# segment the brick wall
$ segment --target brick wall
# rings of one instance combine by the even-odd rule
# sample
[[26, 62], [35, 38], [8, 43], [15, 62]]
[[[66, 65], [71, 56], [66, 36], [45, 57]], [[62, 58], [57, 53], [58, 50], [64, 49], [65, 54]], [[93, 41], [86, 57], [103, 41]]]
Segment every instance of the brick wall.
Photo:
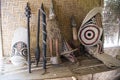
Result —
[[[24, 11], [27, 2], [29, 1], [32, 13], [31, 21], [30, 25], [31, 33], [31, 52], [34, 53], [34, 51], [36, 44], [36, 39], [37, 21], [37, 12], [40, 7], [40, 4], [43, 2], [45, 9], [45, 10], [47, 13], [48, 16], [49, 4], [50, 6], [50, 0], [1, 0], [2, 20], [3, 42], [4, 55], [8, 57], [11, 52], [11, 45], [13, 34], [16, 28], [21, 27], [26, 27], [26, 17], [24, 13], [25, 9]], [[88, 12], [90, 10], [94, 7], [99, 6], [101, 5], [101, 1], [104, 1], [102, 0], [53, 0], [54, 5], [55, 7], [55, 11], [59, 22], [61, 26], [60, 25], [60, 30], [67, 40], [69, 40], [73, 37], [70, 35], [72, 30], [71, 31], [70, 24], [70, 17], [71, 15], [75, 15], [75, 18], [77, 22], [77, 27], [78, 29], [83, 19]], [[41, 36], [43, 35], [41, 34], [40, 34]]]

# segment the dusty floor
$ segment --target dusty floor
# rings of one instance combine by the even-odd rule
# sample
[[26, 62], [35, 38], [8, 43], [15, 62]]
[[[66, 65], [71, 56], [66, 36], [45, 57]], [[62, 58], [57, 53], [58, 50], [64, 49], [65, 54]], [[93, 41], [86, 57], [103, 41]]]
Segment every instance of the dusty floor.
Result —
[[99, 61], [95, 59], [90, 58], [92, 59], [90, 59], [88, 58], [84, 60], [80, 59], [77, 60], [79, 60], [79, 64], [77, 63], [64, 62], [63, 64], [58, 65], [54, 65], [48, 64], [47, 67], [47, 73], [43, 75], [42, 72], [43, 74], [42, 64], [38, 64], [40, 65], [37, 67], [36, 67], [33, 62], [32, 67], [32, 73], [28, 73], [28, 69], [27, 65], [25, 66], [20, 67], [12, 65], [7, 59], [8, 58], [3, 58], [5, 59], [1, 59], [0, 62], [0, 80], [17, 80], [15, 79], [19, 80], [34, 79], [34, 80], [37, 79], [53, 79], [58, 78], [69, 77], [69, 80], [72, 80], [72, 78], [70, 77], [75, 76], [80, 76], [84, 75], [97, 73], [102, 72], [109, 71], [112, 69], [107, 68], [104, 64]]

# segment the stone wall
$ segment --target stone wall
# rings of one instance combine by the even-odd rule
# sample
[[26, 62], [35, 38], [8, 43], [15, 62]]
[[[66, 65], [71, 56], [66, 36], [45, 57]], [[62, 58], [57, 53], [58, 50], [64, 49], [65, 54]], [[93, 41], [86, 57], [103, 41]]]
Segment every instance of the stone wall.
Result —
[[[30, 25], [31, 33], [31, 52], [34, 53], [36, 45], [36, 39], [37, 21], [37, 17], [38, 9], [39, 9], [42, 2], [43, 2], [45, 9], [45, 10], [48, 16], [49, 4], [50, 6], [50, 0], [1, 0], [2, 20], [2, 29], [3, 35], [2, 33], [3, 39], [3, 46], [4, 54], [5, 56], [9, 56], [11, 52], [11, 44], [14, 31], [19, 27], [26, 27], [26, 17], [24, 13], [25, 11], [25, 7], [27, 2], [29, 2], [30, 3], [31, 11], [32, 12]], [[53, 0], [53, 1], [55, 8], [55, 12], [57, 16], [57, 18], [61, 26], [60, 25], [60, 29], [63, 36], [64, 34], [65, 39], [70, 40], [72, 39], [72, 31], [70, 25], [70, 17], [71, 15], [75, 15], [75, 18], [77, 22], [77, 27], [79, 30], [79, 25], [80, 27], [82, 21], [87, 13], [94, 7], [99, 6], [101, 6], [103, 0]], [[42, 37], [40, 37], [40, 40], [41, 40]], [[40, 41], [40, 43], [41, 44], [42, 41]], [[42, 36], [42, 34], [39, 35]]]

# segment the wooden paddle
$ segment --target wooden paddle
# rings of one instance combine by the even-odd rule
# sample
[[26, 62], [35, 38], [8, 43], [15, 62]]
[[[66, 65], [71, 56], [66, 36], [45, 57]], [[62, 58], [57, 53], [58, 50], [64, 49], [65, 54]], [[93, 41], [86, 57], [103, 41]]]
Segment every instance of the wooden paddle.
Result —
[[74, 16], [71, 16], [71, 24], [73, 36], [73, 40], [77, 41], [75, 40], [79, 39], [77, 37], [77, 30], [76, 25], [77, 25], [75, 21]]
[[38, 15], [38, 21], [37, 34], [37, 40], [36, 44], [37, 42], [35, 54], [36, 61], [36, 65], [37, 67], [40, 59], [40, 50], [39, 41], [39, 37], [40, 25], [40, 10], [39, 8]]

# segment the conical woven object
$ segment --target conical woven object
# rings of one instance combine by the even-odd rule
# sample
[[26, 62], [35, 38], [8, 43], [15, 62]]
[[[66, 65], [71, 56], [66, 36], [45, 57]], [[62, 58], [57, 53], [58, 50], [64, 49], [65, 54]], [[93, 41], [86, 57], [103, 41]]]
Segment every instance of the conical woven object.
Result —
[[48, 21], [47, 19], [47, 24], [48, 28], [47, 26], [47, 32], [48, 38], [55, 39], [61, 39], [60, 29], [59, 28], [59, 24], [57, 20], [55, 19], [49, 19]]
[[53, 5], [53, 1], [51, 0], [51, 4], [49, 13], [49, 17], [47, 21], [47, 27], [48, 25], [47, 30], [48, 35], [47, 33], [48, 37], [48, 38], [55, 39], [60, 39], [61, 37], [59, 26], [59, 24], [57, 20], [56, 21], [56, 16], [54, 12]]

